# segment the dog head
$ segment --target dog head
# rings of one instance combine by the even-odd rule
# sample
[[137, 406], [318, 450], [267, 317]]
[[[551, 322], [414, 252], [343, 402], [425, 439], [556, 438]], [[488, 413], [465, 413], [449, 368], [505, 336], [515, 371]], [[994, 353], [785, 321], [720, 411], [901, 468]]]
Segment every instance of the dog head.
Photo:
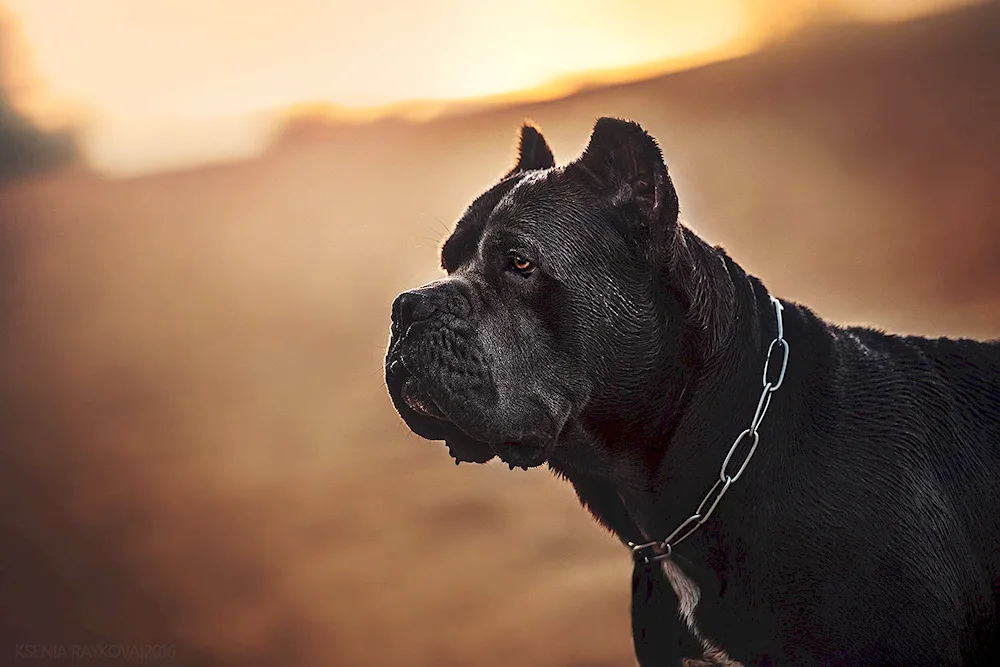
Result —
[[531, 126], [522, 127], [517, 166], [471, 204], [442, 248], [441, 258], [446, 277], [398, 296], [392, 307], [391, 339], [386, 359], [386, 381], [394, 405], [408, 426], [421, 437], [445, 441], [456, 461], [483, 462], [497, 456], [512, 466], [531, 467], [545, 462], [586, 421], [624, 413], [644, 406], [665, 356], [676, 352], [676, 314], [669, 306], [674, 292], [659, 279], [683, 237], [679, 232], [677, 196], [656, 142], [635, 123], [604, 117], [597, 122], [585, 152], [573, 163], [558, 169], [544, 138]]

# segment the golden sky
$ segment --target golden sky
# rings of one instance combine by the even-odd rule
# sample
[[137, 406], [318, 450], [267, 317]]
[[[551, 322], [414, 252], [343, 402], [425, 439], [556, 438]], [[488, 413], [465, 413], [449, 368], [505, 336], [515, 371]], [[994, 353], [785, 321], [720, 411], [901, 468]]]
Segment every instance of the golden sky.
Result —
[[632, 67], [660, 71], [748, 52], [824, 13], [863, 20], [896, 20], [958, 4], [964, 0], [103, 0], [5, 0], [19, 25], [27, 51], [22, 78], [30, 83], [14, 92], [19, 106], [45, 123], [71, 116], [84, 125], [85, 148], [92, 164], [109, 172], [130, 172], [250, 154], [264, 146], [282, 108], [324, 102], [356, 110], [413, 100], [448, 100], [480, 97], [536, 89], [552, 80]]

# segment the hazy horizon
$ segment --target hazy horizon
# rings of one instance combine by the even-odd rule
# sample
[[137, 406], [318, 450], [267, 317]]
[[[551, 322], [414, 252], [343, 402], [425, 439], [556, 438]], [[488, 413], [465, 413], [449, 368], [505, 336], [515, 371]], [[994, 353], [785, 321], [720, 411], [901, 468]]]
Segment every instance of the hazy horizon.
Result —
[[130, 175], [252, 157], [264, 151], [289, 115], [303, 109], [323, 109], [345, 119], [370, 119], [392, 114], [425, 119], [465, 101], [483, 105], [560, 98], [590, 84], [630, 82], [753, 53], [815, 23], [902, 21], [974, 3], [969, 0], [900, 0], [874, 3], [861, 0], [708, 0], [700, 3], [654, 0], [614, 2], [564, 0], [469, 4], [453, 0], [439, 0], [416, 7], [413, 3], [299, 0], [281, 5], [224, 1], [206, 4], [193, 0], [156, 0], [139, 4], [112, 0], [6, 1], [10, 59], [4, 79], [16, 107], [41, 126], [72, 125], [77, 130], [86, 163], [106, 175]]

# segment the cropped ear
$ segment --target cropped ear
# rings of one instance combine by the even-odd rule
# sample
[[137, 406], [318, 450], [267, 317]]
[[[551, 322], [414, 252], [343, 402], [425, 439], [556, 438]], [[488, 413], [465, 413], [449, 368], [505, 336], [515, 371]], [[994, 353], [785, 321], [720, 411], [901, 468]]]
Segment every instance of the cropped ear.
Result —
[[675, 226], [679, 211], [677, 195], [663, 160], [661, 150], [653, 138], [634, 122], [604, 117], [597, 121], [587, 147], [579, 159], [567, 167], [567, 171], [581, 174], [586, 182], [615, 207], [635, 207], [640, 223], [652, 229], [658, 227], [665, 228]]
[[555, 164], [552, 152], [541, 133], [534, 127], [526, 123], [521, 127], [519, 142], [519, 155], [517, 165], [504, 177], [508, 177], [519, 172], [552, 168]]

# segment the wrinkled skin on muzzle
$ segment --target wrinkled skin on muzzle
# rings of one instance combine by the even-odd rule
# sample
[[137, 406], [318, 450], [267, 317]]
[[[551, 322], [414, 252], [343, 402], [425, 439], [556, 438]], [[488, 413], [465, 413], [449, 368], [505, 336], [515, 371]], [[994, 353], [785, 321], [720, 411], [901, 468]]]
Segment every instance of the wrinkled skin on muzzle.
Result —
[[415, 433], [429, 439], [444, 439], [456, 461], [485, 462], [497, 455], [512, 466], [530, 467], [542, 464], [556, 444], [575, 407], [586, 402], [586, 383], [566, 381], [565, 365], [559, 368], [547, 354], [544, 333], [532, 326], [530, 318], [513, 316], [509, 309], [490, 295], [485, 286], [473, 284], [466, 276], [456, 275], [401, 294], [393, 304], [392, 337], [387, 362], [387, 383], [399, 414]]

